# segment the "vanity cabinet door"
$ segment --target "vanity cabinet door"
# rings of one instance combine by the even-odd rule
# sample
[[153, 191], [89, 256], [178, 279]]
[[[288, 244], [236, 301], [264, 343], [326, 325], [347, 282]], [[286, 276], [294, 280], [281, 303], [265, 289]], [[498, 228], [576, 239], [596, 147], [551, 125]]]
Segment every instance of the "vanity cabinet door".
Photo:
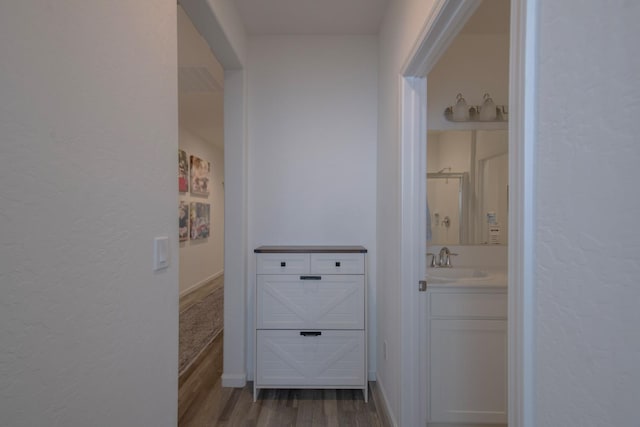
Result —
[[507, 423], [507, 320], [480, 320], [432, 319], [430, 323], [430, 382], [429, 386], [430, 410], [430, 421], [445, 423]]

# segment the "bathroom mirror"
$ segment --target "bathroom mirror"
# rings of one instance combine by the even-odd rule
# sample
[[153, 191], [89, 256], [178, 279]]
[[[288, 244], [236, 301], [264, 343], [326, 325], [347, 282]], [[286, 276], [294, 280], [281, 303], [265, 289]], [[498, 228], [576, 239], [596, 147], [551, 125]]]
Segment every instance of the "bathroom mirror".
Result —
[[456, 131], [429, 131], [427, 145], [427, 223], [429, 244], [450, 245], [507, 244], [508, 235], [508, 130], [484, 130]]

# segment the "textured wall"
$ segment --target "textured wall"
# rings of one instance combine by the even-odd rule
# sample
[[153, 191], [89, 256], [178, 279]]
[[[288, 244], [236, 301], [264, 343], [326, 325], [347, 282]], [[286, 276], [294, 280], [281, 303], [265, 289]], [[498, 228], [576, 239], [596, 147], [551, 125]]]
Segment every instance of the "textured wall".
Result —
[[[175, 426], [177, 411], [178, 285], [176, 206], [177, 95], [176, 32], [176, 2], [145, 0], [122, 3], [62, 0], [57, 2], [0, 2], [0, 244], [0, 426]], [[172, 264], [166, 271], [152, 272], [152, 241], [158, 235], [169, 235]]]
[[640, 36], [640, 3], [633, 1], [609, 2], [585, 2], [575, 0], [559, 2], [542, 1], [540, 12], [539, 43], [537, 222], [537, 269], [536, 404], [537, 426], [637, 426], [640, 389], [640, 331], [639, 288], [640, 266], [640, 200], [638, 188], [640, 156], [640, 58], [637, 47]]

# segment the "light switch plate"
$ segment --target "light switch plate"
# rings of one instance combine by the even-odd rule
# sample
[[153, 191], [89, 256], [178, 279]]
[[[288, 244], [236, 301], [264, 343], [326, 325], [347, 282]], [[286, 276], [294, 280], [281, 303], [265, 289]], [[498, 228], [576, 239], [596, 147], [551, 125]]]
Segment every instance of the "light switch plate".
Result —
[[170, 258], [169, 257], [169, 240], [168, 236], [163, 236], [154, 238], [154, 270], [160, 270], [168, 267]]

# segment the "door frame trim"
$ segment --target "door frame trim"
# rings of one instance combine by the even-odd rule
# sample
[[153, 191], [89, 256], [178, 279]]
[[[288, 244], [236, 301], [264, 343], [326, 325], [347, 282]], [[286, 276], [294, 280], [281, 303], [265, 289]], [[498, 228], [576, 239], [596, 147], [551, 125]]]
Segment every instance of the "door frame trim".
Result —
[[535, 349], [534, 345], [535, 323], [535, 243], [536, 238], [535, 227], [536, 128], [537, 116], [537, 64], [538, 0], [511, 0], [510, 67], [509, 101], [510, 105], [509, 136], [509, 185], [511, 189], [509, 205], [509, 225], [512, 230], [509, 234], [508, 287], [508, 353], [509, 425], [515, 427], [534, 427], [535, 387]]
[[[418, 294], [418, 281], [423, 279], [426, 271], [426, 224], [423, 206], [426, 206], [426, 135], [427, 128], [426, 105], [426, 76], [482, 1], [438, 0], [405, 63], [400, 74], [401, 100], [401, 230], [401, 326], [403, 333], [401, 355], [401, 404], [399, 417], [402, 425], [413, 426], [426, 425], [427, 409], [420, 403], [428, 401], [427, 372], [420, 362], [425, 360], [426, 343], [426, 294]], [[508, 290], [508, 390], [509, 426], [514, 427], [534, 427], [534, 324], [535, 208], [535, 166], [536, 78], [537, 0], [511, 0], [509, 105], [510, 109], [509, 138], [509, 185], [512, 190], [509, 205], [509, 224], [513, 231], [509, 233]]]
[[400, 175], [401, 173], [401, 244], [400, 248], [401, 312], [401, 377], [399, 419], [400, 425], [417, 426], [420, 418], [422, 397], [426, 387], [421, 367], [424, 328], [419, 327], [421, 314], [425, 313], [426, 299], [426, 292], [418, 292], [418, 283], [426, 273], [426, 230], [425, 211], [426, 201], [426, 79], [421, 77], [402, 77], [401, 82], [401, 101], [402, 105]]

